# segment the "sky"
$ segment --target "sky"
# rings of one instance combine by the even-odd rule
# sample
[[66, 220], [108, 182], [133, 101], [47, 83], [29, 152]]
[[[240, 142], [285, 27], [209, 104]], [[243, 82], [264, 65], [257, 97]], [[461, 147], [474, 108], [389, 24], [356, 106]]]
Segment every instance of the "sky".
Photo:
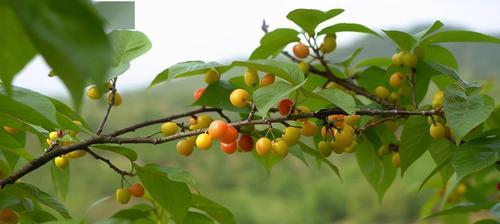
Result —
[[[206, 1], [185, 0], [179, 1], [135, 0], [135, 29], [145, 33], [151, 41], [153, 46], [149, 52], [133, 61], [129, 70], [120, 77], [118, 83], [119, 90], [145, 89], [158, 73], [176, 63], [189, 60], [196, 60], [226, 62], [232, 59], [245, 59], [257, 46], [263, 34], [259, 28], [264, 18], [270, 26], [270, 30], [281, 27], [295, 27], [293, 23], [286, 19], [286, 13], [297, 8], [310, 8], [324, 10], [335, 8], [345, 9], [344, 13], [330, 21], [330, 25], [334, 22], [351, 22], [363, 24], [379, 32], [384, 29], [395, 29], [404, 30], [418, 24], [429, 24], [438, 19], [446, 25], [463, 27], [470, 30], [491, 34], [498, 34], [500, 30], [500, 1], [482, 0], [418, 0], [414, 1], [392, 0], [365, 1], [357, 0], [253, 0], [249, 1], [233, 0], [218, 0]], [[41, 57], [37, 56], [15, 78], [14, 85], [20, 86], [52, 96], [68, 97], [68, 91], [57, 78], [49, 78], [47, 75], [50, 69]], [[337, 37], [339, 47], [359, 38], [361, 34], [342, 34]]]

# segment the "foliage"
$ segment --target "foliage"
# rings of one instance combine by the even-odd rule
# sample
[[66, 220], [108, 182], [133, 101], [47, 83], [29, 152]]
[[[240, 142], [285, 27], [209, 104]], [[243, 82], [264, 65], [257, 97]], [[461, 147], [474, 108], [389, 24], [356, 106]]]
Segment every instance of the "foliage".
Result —
[[[248, 60], [239, 60], [226, 64], [198, 61], [181, 62], [164, 69], [151, 83], [151, 87], [176, 79], [204, 75], [208, 85], [191, 104], [203, 108], [141, 123], [109, 133], [102, 133], [109, 111], [122, 102], [117, 90], [116, 79], [130, 67], [130, 62], [148, 51], [153, 46], [145, 34], [134, 30], [114, 30], [106, 34], [104, 24], [90, 1], [81, 0], [63, 3], [53, 0], [29, 1], [0, 1], [0, 27], [4, 32], [1, 37], [0, 56], [2, 60], [0, 98], [0, 150], [4, 154], [0, 161], [1, 211], [14, 211], [26, 224], [67, 219], [64, 223], [78, 222], [56, 198], [32, 185], [18, 182], [19, 178], [48, 163], [52, 163], [50, 171], [55, 191], [64, 199], [67, 193], [71, 174], [67, 168], [69, 161], [87, 154], [105, 163], [122, 178], [119, 191], [128, 186], [127, 178], [137, 175], [145, 190], [141, 203], [115, 213], [107, 222], [112, 223], [130, 222], [135, 223], [167, 222], [184, 223], [235, 223], [235, 217], [228, 209], [202, 195], [188, 172], [175, 168], [137, 162], [138, 155], [133, 149], [115, 144], [158, 144], [174, 141], [185, 144], [177, 149], [181, 155], [190, 156], [195, 145], [200, 149], [211, 148], [214, 130], [226, 133], [228, 128], [235, 127], [236, 135], [250, 135], [251, 140], [229, 141], [239, 146], [239, 153], [251, 150], [255, 158], [269, 173], [274, 165], [293, 155], [308, 166], [308, 158], [324, 164], [342, 179], [342, 168], [335, 164], [334, 154], [354, 153], [360, 170], [381, 201], [384, 195], [396, 178], [400, 166], [402, 177], [411, 165], [427, 152], [431, 154], [437, 166], [421, 184], [421, 189], [433, 175], [440, 173], [443, 181], [440, 202], [432, 204], [442, 210], [433, 214], [425, 214], [425, 219], [457, 213], [468, 213], [490, 208], [496, 216], [498, 208], [491, 199], [491, 194], [497, 194], [495, 187], [477, 181], [497, 174], [500, 157], [500, 133], [497, 120], [499, 111], [492, 98], [480, 92], [481, 85], [464, 81], [459, 74], [455, 57], [442, 43], [459, 42], [500, 43], [500, 39], [480, 33], [459, 30], [439, 31], [443, 24], [438, 21], [417, 35], [401, 31], [387, 30], [382, 31], [395, 45], [396, 50], [392, 56], [384, 55], [359, 61], [355, 60], [361, 52], [370, 50], [358, 48], [347, 58], [333, 62], [329, 58], [336, 47], [336, 39], [344, 32], [355, 32], [381, 37], [379, 33], [361, 24], [347, 23], [333, 23], [329, 20], [342, 13], [342, 8], [323, 11], [312, 9], [296, 9], [286, 16], [301, 29], [279, 28], [266, 33]], [[52, 68], [51, 76], [61, 79], [71, 93], [74, 109], [52, 98], [11, 84], [14, 77], [36, 54], [40, 54]], [[86, 95], [97, 100], [104, 93], [108, 93], [108, 112], [95, 132], [78, 113], [85, 88], [91, 85]], [[162, 137], [125, 137], [121, 136], [137, 129], [172, 121], [176, 122], [174, 131]], [[101, 155], [103, 151], [119, 154], [131, 161], [131, 171], [123, 170]], [[34, 135], [44, 149], [38, 157], [26, 151], [27, 134]], [[228, 123], [220, 127], [212, 127], [211, 117], [204, 116], [204, 112], [216, 112]], [[223, 80], [224, 75], [235, 68], [246, 69], [245, 75]], [[432, 83], [439, 89], [431, 103], [424, 98]], [[467, 194], [467, 188], [485, 189], [480, 197], [472, 197]], [[115, 195], [120, 203], [127, 203], [131, 195], [125, 191]], [[252, 144], [261, 138], [272, 138], [272, 144]], [[295, 43], [292, 54], [282, 51], [291, 43]], [[259, 73], [266, 73], [271, 81], [260, 81]], [[289, 108], [284, 108], [281, 103], [285, 99], [293, 101]], [[401, 83], [393, 80], [396, 73], [404, 74]], [[190, 117], [189, 126], [178, 120]], [[228, 155], [235, 152], [235, 145], [231, 150], [222, 148]], [[189, 136], [204, 136], [193, 141]], [[19, 162], [27, 164], [16, 170]], [[327, 25], [321, 30], [317, 30], [318, 25]]]

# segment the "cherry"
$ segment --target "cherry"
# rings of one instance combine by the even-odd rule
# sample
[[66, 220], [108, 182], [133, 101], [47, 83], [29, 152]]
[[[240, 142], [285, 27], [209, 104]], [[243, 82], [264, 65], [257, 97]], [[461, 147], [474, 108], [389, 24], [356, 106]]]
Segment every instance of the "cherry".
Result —
[[221, 137], [220, 140], [223, 143], [231, 143], [236, 141], [238, 137], [239, 133], [237, 129], [232, 126], [228, 125], [227, 126], [227, 130], [224, 136]]
[[400, 167], [400, 157], [399, 152], [393, 152], [391, 162], [392, 160], [392, 164], [396, 167]]
[[248, 134], [243, 134], [238, 141], [238, 145], [240, 149], [246, 152], [252, 151], [253, 147], [253, 138]]
[[401, 88], [403, 84], [404, 79], [404, 75], [400, 72], [396, 72], [392, 74], [389, 80], [389, 84], [393, 87], [397, 88]]
[[298, 43], [294, 45], [292, 50], [295, 56], [302, 59], [308, 57], [309, 55], [309, 47], [301, 43]]
[[189, 139], [182, 139], [184, 140], [180, 140], [176, 145], [176, 149], [178, 153], [184, 156], [188, 156], [192, 154], [195, 142]]
[[263, 87], [273, 84], [275, 80], [275, 76], [271, 74], [267, 74], [261, 79], [260, 86]]
[[177, 132], [178, 128], [177, 124], [174, 122], [166, 122], [161, 125], [161, 131], [163, 135], [167, 137], [168, 136], [175, 134]]
[[301, 132], [303, 136], [310, 137], [316, 135], [318, 128], [318, 127], [315, 123], [308, 120], [306, 120], [305, 122], [304, 120], [301, 130]]
[[193, 98], [195, 101], [199, 100], [199, 99], [204, 92], [205, 90], [205, 88], [201, 87], [197, 89], [194, 93]]
[[64, 169], [68, 167], [69, 165], [69, 159], [63, 156], [59, 156], [54, 159], [55, 166], [60, 169]]
[[261, 156], [265, 156], [266, 155], [270, 152], [272, 148], [272, 144], [271, 140], [265, 137], [261, 137], [256, 143], [256, 149], [257, 153]]
[[444, 138], [446, 135], [446, 129], [444, 125], [442, 123], [436, 122], [435, 124], [431, 124], [430, 128], [429, 129], [429, 134], [430, 134], [432, 138], [437, 139]]
[[127, 204], [129, 202], [130, 198], [130, 193], [124, 188], [120, 188], [116, 190], [115, 195], [117, 201], [121, 204]]
[[205, 75], [205, 81], [208, 85], [209, 84], [219, 81], [220, 77], [220, 76], [217, 70], [213, 69], [211, 69], [207, 71]]
[[17, 213], [11, 209], [7, 208], [0, 210], [0, 223], [3, 224], [17, 224], [19, 221], [19, 217]]
[[214, 139], [218, 139], [222, 137], [226, 134], [228, 127], [227, 125], [224, 121], [220, 120], [216, 120], [211, 123], [208, 129], [208, 132], [210, 136]]
[[246, 106], [250, 97], [249, 93], [245, 90], [241, 89], [235, 89], [230, 95], [230, 101], [232, 105], [238, 108], [242, 108]]
[[377, 86], [379, 87], [376, 87], [375, 91], [375, 95], [378, 97], [382, 99], [387, 99], [389, 97], [390, 93], [388, 89], [386, 87], [382, 86]]
[[279, 139], [272, 143], [272, 150], [273, 154], [274, 154], [280, 157], [285, 157], [288, 153], [288, 146], [283, 140]]
[[114, 94], [114, 100], [113, 98], [113, 94], [111, 91], [108, 95], [108, 104], [111, 105], [116, 106], [120, 106], [122, 102], [122, 98], [120, 94], [116, 92]]
[[145, 191], [142, 185], [138, 183], [135, 183], [131, 185], [128, 190], [129, 194], [135, 197], [140, 197], [144, 196]]
[[206, 150], [210, 148], [211, 148], [213, 141], [212, 137], [209, 135], [204, 133], [199, 135], [198, 136], [196, 139], [196, 146], [200, 149]]
[[95, 100], [97, 100], [101, 98], [102, 96], [102, 92], [101, 94], [97, 86], [93, 85], [94, 86], [90, 86], [87, 90], [87, 93], [86, 93], [89, 98]]
[[286, 144], [290, 146], [295, 144], [298, 143], [299, 139], [301, 135], [301, 129], [294, 127], [287, 127], [284, 131], [283, 136], [282, 134], [282, 139]]
[[258, 72], [252, 69], [247, 69], [244, 74], [244, 81], [246, 85], [251, 87], [256, 85], [259, 81]]
[[329, 143], [325, 141], [320, 141], [318, 144], [318, 149], [321, 155], [325, 157], [326, 157], [330, 156], [332, 151], [332, 147], [331, 147], [330, 143]]
[[411, 68], [415, 68], [417, 64], [417, 60], [418, 60], [416, 55], [409, 52], [405, 52], [403, 58], [403, 64]]
[[232, 154], [236, 151], [237, 147], [237, 142], [236, 141], [229, 143], [225, 143], [221, 142], [220, 145], [221, 150], [227, 154]]
[[292, 108], [293, 104], [294, 104], [292, 100], [288, 99], [282, 99], [278, 104], [278, 110], [280, 114], [280, 115], [285, 116], [289, 114]]
[[404, 61], [404, 56], [403, 52], [397, 52], [399, 53], [395, 53], [392, 57], [392, 65], [395, 66], [399, 67], [403, 65]]

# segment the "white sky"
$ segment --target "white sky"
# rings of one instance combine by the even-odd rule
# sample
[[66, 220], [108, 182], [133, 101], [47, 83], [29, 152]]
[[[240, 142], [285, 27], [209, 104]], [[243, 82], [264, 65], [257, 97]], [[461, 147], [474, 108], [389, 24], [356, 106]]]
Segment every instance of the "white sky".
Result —
[[[405, 29], [415, 24], [430, 23], [437, 19], [448, 25], [459, 25], [471, 30], [492, 34], [500, 32], [500, 1], [484, 0], [415, 0], [411, 1], [395, 0], [362, 1], [358, 0], [255, 0], [214, 0], [210, 1], [198, 0], [161, 1], [157, 0], [136, 0], [135, 9], [136, 29], [145, 33], [153, 43], [153, 47], [149, 52], [132, 62], [131, 68], [119, 78], [119, 89], [128, 89], [145, 88], [158, 73], [172, 64], [188, 60], [225, 61], [237, 58], [247, 58], [257, 45], [263, 33], [260, 29], [262, 19], [266, 19], [271, 28], [294, 26], [285, 17], [288, 12], [297, 8], [312, 8], [324, 10], [335, 8], [342, 8], [347, 10], [333, 20], [341, 22], [354, 22], [363, 24], [377, 31], [384, 29]], [[36, 57], [16, 78], [13, 84], [35, 90], [39, 92], [55, 96], [68, 96], [67, 91], [58, 79], [47, 77], [49, 69], [41, 57]], [[357, 35], [341, 34], [339, 38], [339, 46], [347, 42]]]

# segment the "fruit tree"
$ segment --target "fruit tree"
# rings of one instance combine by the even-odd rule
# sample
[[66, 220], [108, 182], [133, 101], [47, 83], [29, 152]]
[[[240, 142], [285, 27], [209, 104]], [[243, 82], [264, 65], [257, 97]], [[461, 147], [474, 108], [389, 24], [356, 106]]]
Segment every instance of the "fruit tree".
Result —
[[[204, 76], [204, 87], [192, 90], [192, 110], [127, 125], [117, 130], [107, 130], [106, 125], [110, 112], [127, 103], [127, 97], [120, 95], [119, 80], [132, 61], [149, 50], [152, 46], [145, 34], [135, 30], [113, 30], [105, 33], [103, 21], [89, 1], [18, 0], [0, 2], [0, 56], [1, 60], [0, 73], [2, 84], [0, 88], [0, 172], [0, 223], [35, 223], [72, 218], [66, 207], [53, 196], [20, 179], [44, 166], [51, 166], [50, 174], [56, 191], [63, 195], [67, 193], [69, 169], [73, 161], [83, 157], [95, 158], [94, 163], [106, 163], [121, 178], [114, 195], [117, 208], [137, 198], [143, 202], [126, 208], [112, 216], [111, 220], [127, 220], [134, 223], [236, 223], [230, 210], [205, 197], [186, 176], [186, 170], [139, 162], [133, 144], [156, 145], [174, 141], [179, 156], [190, 156], [206, 149], [208, 153], [251, 154], [269, 170], [275, 164], [293, 157], [305, 162], [306, 157], [326, 165], [342, 180], [342, 167], [335, 164], [339, 155], [355, 157], [360, 171], [377, 194], [381, 198], [398, 175], [404, 176], [409, 167], [426, 152], [430, 152], [434, 161], [427, 161], [428, 165], [435, 167], [421, 183], [419, 190], [435, 175], [441, 175], [440, 200], [433, 202], [431, 212], [423, 215], [423, 220], [458, 212], [467, 213], [490, 209], [498, 216], [498, 173], [500, 157], [500, 110], [495, 109], [494, 100], [481, 92], [481, 83], [470, 83], [460, 77], [454, 55], [443, 43], [469, 42], [500, 43], [500, 39], [472, 31], [442, 29], [443, 24], [438, 21], [416, 34], [393, 30], [377, 31], [357, 23], [336, 23], [331, 19], [342, 13], [342, 8], [323, 11], [311, 9], [295, 9], [285, 16], [298, 27], [269, 30], [265, 21], [261, 27], [264, 34], [259, 44], [247, 60], [238, 60], [223, 64], [215, 62], [189, 61], [172, 65], [157, 75], [151, 83], [151, 88], [162, 88], [161, 84], [176, 79], [188, 79], [193, 76]], [[62, 80], [71, 94], [72, 105], [11, 84], [15, 75], [37, 54], [41, 55], [52, 69], [50, 76]], [[356, 58], [362, 49], [358, 49], [345, 59], [334, 59], [337, 41], [346, 32], [355, 32], [393, 42], [393, 54], [361, 59]], [[104, 99], [108, 104], [98, 127], [91, 127], [79, 113], [84, 93], [92, 102]], [[130, 170], [113, 163], [103, 152], [116, 153], [130, 160]], [[136, 135], [133, 131], [154, 126], [158, 132], [149, 136]], [[25, 148], [27, 142], [41, 145], [38, 153], [30, 153]]]

